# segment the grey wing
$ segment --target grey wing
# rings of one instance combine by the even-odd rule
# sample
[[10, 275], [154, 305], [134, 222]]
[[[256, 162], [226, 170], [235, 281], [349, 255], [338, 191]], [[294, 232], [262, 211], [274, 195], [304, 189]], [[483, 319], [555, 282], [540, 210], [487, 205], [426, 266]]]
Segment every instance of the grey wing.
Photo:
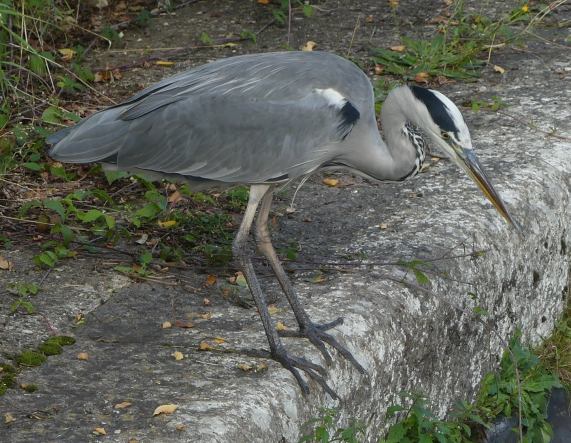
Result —
[[[292, 52], [249, 55], [220, 60], [164, 80], [142, 91], [123, 104], [95, 114], [75, 127], [50, 137], [47, 143], [56, 143], [49, 154], [56, 159], [67, 162], [113, 161], [122, 169], [137, 168], [231, 182], [260, 182], [285, 176], [294, 177], [308, 172], [331, 159], [335, 150], [359, 118], [359, 111], [368, 112], [372, 95], [371, 87], [365, 75], [353, 64], [334, 55], [323, 53], [300, 53]], [[350, 90], [351, 102], [346, 100]]]
[[248, 100], [235, 96], [201, 95], [180, 100], [128, 120], [121, 119], [121, 109], [111, 109], [100, 114], [100, 118], [63, 140], [76, 146], [72, 150], [54, 148], [53, 157], [63, 161], [104, 161], [111, 156], [119, 169], [143, 169], [233, 183], [257, 183], [295, 177], [312, 171], [338, 154], [337, 147], [350, 131], [358, 116], [358, 111], [347, 101], [342, 106], [332, 105], [320, 92], [313, 92], [300, 100]]
[[[117, 156], [117, 166], [121, 169], [138, 168], [226, 182], [257, 183], [295, 177], [312, 171], [338, 154], [337, 147], [351, 129], [354, 122], [347, 119], [347, 110], [330, 104], [321, 94], [314, 92], [301, 100], [291, 101], [248, 101], [235, 97], [204, 96], [176, 102], [133, 120], [130, 131], [133, 136], [126, 139]], [[351, 107], [351, 103], [345, 103], [343, 107]]]

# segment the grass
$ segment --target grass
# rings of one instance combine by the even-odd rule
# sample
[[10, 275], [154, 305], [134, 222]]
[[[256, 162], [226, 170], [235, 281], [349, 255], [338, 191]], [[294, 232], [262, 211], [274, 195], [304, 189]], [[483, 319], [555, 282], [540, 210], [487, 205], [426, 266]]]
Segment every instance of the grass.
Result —
[[511, 11], [498, 19], [492, 19], [480, 13], [465, 13], [463, 1], [455, 1], [452, 14], [448, 17], [441, 17], [434, 36], [428, 39], [416, 39], [404, 36], [401, 39], [401, 45], [395, 45], [391, 49], [379, 48], [375, 49], [373, 59], [379, 71], [422, 83], [426, 83], [432, 79], [440, 77], [468, 81], [476, 79], [489, 61], [494, 49], [521, 43], [528, 34], [531, 27], [538, 24], [539, 20], [552, 10], [548, 7], [533, 9], [526, 3], [521, 3]]

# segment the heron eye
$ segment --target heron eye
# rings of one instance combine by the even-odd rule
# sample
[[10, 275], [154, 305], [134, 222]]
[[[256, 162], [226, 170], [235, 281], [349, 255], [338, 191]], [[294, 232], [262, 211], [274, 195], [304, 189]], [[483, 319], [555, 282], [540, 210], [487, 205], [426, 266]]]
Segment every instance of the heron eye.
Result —
[[445, 140], [447, 140], [451, 137], [450, 136], [447, 132], [442, 131], [441, 133], [441, 137]]

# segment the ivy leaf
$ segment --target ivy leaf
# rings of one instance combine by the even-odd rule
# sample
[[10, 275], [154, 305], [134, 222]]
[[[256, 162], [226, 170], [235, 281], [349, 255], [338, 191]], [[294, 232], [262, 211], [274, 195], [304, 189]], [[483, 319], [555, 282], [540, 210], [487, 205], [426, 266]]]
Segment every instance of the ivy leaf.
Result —
[[43, 204], [45, 208], [50, 209], [57, 213], [60, 217], [62, 221], [64, 221], [66, 217], [65, 209], [64, 208], [60, 200], [51, 199], [49, 200], [44, 200]]

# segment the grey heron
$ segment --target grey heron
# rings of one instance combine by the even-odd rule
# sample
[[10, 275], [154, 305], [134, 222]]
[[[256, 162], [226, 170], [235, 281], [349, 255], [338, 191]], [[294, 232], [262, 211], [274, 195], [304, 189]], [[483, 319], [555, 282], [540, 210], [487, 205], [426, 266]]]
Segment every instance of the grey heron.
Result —
[[[288, 353], [281, 340], [280, 335], [305, 337], [319, 349], [327, 364], [332, 361], [327, 344], [336, 350], [364, 374], [364, 369], [348, 350], [327, 331], [343, 322], [342, 318], [323, 324], [313, 323], [298, 299], [272, 245], [267, 225], [274, 188], [322, 169], [346, 169], [374, 181], [401, 181], [415, 176], [421, 169], [426, 150], [425, 136], [471, 177], [502, 216], [511, 224], [515, 222], [484, 172], [473, 150], [468, 128], [458, 108], [444, 95], [436, 91], [413, 86], [399, 86], [388, 95], [381, 112], [381, 123], [386, 142], [380, 137], [375, 114], [373, 88], [367, 76], [353, 63], [336, 55], [320, 52], [284, 52], [245, 55], [218, 60], [163, 80], [141, 91], [125, 102], [96, 113], [72, 127], [61, 130], [48, 138], [51, 157], [61, 162], [78, 163], [100, 162], [109, 167], [150, 176], [188, 182], [193, 187], [250, 185], [249, 201], [233, 244], [233, 253], [241, 267], [260, 315], [270, 347], [269, 354], [291, 372], [305, 393], [310, 391], [301, 371], [316, 381], [332, 396], [336, 396], [325, 381], [326, 371], [322, 366]], [[247, 242], [257, 210], [255, 237], [259, 250], [268, 261], [295, 315], [299, 329], [285, 334], [278, 333], [271, 318], [253, 266]]]

